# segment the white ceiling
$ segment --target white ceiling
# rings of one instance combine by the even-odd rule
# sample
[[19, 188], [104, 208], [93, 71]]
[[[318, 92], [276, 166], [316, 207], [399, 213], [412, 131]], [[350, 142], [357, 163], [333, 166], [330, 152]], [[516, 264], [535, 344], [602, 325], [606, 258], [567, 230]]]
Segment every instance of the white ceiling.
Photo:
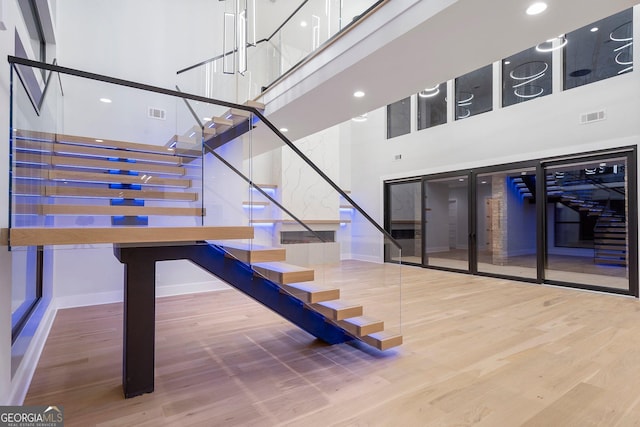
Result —
[[[265, 93], [263, 100], [267, 103], [266, 113], [276, 126], [284, 126], [290, 130], [289, 137], [294, 140], [345, 121], [357, 115], [374, 110], [402, 98], [518, 52], [559, 34], [568, 32], [637, 4], [639, 0], [547, 0], [549, 7], [543, 14], [533, 17], [526, 15], [525, 10], [532, 0], [395, 0], [387, 4], [340, 40]], [[357, 88], [366, 92], [365, 98], [356, 99], [351, 95]]]

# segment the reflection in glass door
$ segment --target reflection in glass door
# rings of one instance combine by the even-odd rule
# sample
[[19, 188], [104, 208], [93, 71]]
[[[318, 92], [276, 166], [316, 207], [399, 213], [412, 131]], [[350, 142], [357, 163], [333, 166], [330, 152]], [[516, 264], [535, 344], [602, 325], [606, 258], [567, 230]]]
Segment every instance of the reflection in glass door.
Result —
[[537, 247], [536, 224], [537, 220], [536, 201], [536, 167], [477, 174], [476, 179], [476, 228], [477, 272], [487, 273], [534, 279], [537, 277]]
[[469, 256], [468, 252], [469, 230], [469, 181], [466, 175], [452, 177], [427, 179], [424, 184], [425, 218], [425, 233], [424, 264], [430, 266], [441, 267], [459, 270], [469, 270]]
[[545, 275], [547, 280], [628, 291], [630, 286], [629, 277], [629, 237], [628, 216], [629, 212], [628, 163], [626, 157], [602, 158], [596, 160], [567, 162], [563, 164], [554, 164], [545, 167], [546, 184], [546, 245], [547, 253]]
[[[402, 250], [401, 254], [403, 263], [422, 264], [421, 251], [422, 244], [421, 213], [421, 180], [412, 181], [388, 183], [386, 188], [387, 214], [385, 218], [387, 222], [385, 228], [401, 246]], [[400, 261], [400, 259], [392, 254], [386, 254], [387, 261]]]

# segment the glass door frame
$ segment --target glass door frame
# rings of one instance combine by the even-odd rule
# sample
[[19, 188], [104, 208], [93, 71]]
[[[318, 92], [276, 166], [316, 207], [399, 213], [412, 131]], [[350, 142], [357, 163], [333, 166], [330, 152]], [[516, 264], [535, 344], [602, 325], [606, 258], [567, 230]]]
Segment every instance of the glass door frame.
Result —
[[[478, 271], [478, 253], [477, 242], [478, 222], [477, 217], [479, 210], [477, 203], [478, 199], [477, 188], [477, 176], [498, 172], [504, 172], [516, 169], [535, 169], [536, 177], [536, 193], [541, 194], [541, 184], [540, 175], [542, 168], [539, 160], [531, 160], [533, 161], [516, 162], [485, 167], [470, 170], [473, 189], [469, 203], [471, 207], [470, 215], [472, 224], [470, 226], [471, 233], [470, 252], [469, 256], [473, 263], [470, 267], [470, 273], [478, 276], [491, 277], [533, 283], [543, 283], [543, 279], [544, 268], [541, 269], [542, 262], [541, 257], [544, 246], [543, 237], [541, 231], [543, 230], [540, 215], [544, 214], [544, 210], [540, 208], [541, 203], [536, 203], [536, 269], [537, 271], [536, 278], [524, 277], [498, 273], [494, 273]], [[544, 186], [542, 186], [542, 191], [544, 191]]]
[[576, 162], [596, 162], [611, 159], [611, 157], [626, 157], [627, 167], [627, 186], [626, 190], [627, 204], [627, 228], [628, 250], [627, 258], [628, 262], [628, 289], [622, 289], [549, 279], [545, 278], [545, 272], [548, 266], [547, 233], [548, 220], [546, 209], [546, 203], [539, 206], [539, 221], [542, 221], [540, 233], [542, 234], [543, 256], [539, 260], [538, 273], [543, 283], [558, 286], [574, 288], [639, 297], [638, 272], [638, 202], [637, 169], [637, 146], [606, 150], [602, 150], [554, 158], [543, 159], [539, 161], [539, 174], [541, 178], [537, 184], [537, 192], [541, 185], [546, 198], [546, 168]]
[[[475, 230], [473, 222], [473, 213], [476, 207], [471, 204], [475, 195], [475, 184], [472, 178], [472, 169], [431, 174], [422, 176], [422, 184], [421, 188], [422, 200], [422, 267], [446, 271], [476, 274], [473, 270], [475, 267], [475, 250], [471, 249], [475, 242]], [[453, 178], [455, 177], [466, 177], [468, 183], [467, 188], [467, 200], [470, 208], [467, 214], [468, 230], [467, 242], [468, 248], [468, 258], [467, 269], [463, 269], [441, 266], [429, 265], [426, 255], [427, 234], [426, 217], [427, 207], [425, 202], [426, 196], [426, 185], [428, 180]]]
[[[393, 228], [392, 225], [392, 206], [391, 187], [396, 184], [403, 184], [412, 183], [419, 184], [422, 192], [422, 177], [412, 177], [385, 181], [383, 182], [383, 226], [385, 230], [391, 234]], [[423, 253], [421, 255], [421, 259], [420, 263], [409, 262], [404, 259], [404, 254], [402, 261], [393, 260], [389, 255], [386, 244], [383, 256], [385, 262], [417, 266], [422, 266], [424, 261]], [[421, 204], [420, 208], [422, 213], [421, 220], [422, 222], [424, 215], [424, 200], [421, 200]], [[421, 230], [421, 238], [424, 238], [424, 230]], [[421, 244], [421, 250], [422, 250], [424, 243], [423, 241]], [[421, 225], [422, 228], [423, 223]]]

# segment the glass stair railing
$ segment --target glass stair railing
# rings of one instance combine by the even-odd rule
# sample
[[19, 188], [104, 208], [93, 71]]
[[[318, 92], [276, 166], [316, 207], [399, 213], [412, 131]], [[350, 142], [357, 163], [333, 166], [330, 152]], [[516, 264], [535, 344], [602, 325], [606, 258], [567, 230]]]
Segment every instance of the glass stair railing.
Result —
[[[317, 141], [312, 139], [291, 142], [263, 114], [258, 103], [242, 105], [18, 58], [9, 57], [15, 77], [18, 66], [57, 72], [59, 85], [50, 88], [42, 109], [35, 111], [27, 89], [14, 77], [12, 87], [11, 190], [9, 243], [14, 247], [29, 246], [34, 242], [15, 240], [36, 230], [46, 231], [55, 244], [83, 244], [72, 239], [90, 230], [101, 233], [102, 241], [117, 243], [115, 236], [126, 235], [133, 239], [149, 230], [172, 235], [174, 241], [193, 240], [222, 250], [252, 270], [254, 275], [266, 280], [347, 335], [384, 351], [401, 343], [401, 265], [383, 263], [385, 252], [401, 260], [400, 245], [337, 183], [351, 179], [341, 174], [338, 140]], [[194, 238], [193, 230], [209, 230], [202, 238]]]

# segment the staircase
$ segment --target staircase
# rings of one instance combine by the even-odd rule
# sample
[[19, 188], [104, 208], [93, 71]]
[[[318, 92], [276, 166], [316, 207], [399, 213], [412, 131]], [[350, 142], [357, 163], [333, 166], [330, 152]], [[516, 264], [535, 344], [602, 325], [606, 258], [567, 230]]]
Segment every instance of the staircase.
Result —
[[[180, 240], [178, 233], [188, 239], [197, 240], [188, 228], [147, 227], [176, 216], [199, 217], [206, 213], [199, 203], [201, 191], [193, 186], [201, 168], [201, 142], [188, 134], [173, 137], [165, 146], [159, 146], [67, 135], [17, 130], [14, 134], [13, 194], [18, 202], [13, 205], [17, 228], [12, 229], [13, 241], [34, 232], [32, 226], [46, 226], [39, 232], [54, 244], [87, 243], [78, 241], [78, 233], [88, 234], [88, 228], [55, 228], [69, 220], [75, 225], [92, 225], [85, 222], [94, 221], [105, 228], [92, 228], [93, 242], [122, 242], [129, 236], [137, 242]], [[323, 340], [332, 343], [355, 339], [383, 351], [402, 344], [402, 336], [385, 330], [384, 322], [365, 314], [362, 305], [340, 300], [340, 289], [326, 287], [316, 282], [314, 270], [286, 263], [285, 248], [264, 247], [226, 241], [216, 243], [208, 253], [209, 260], [198, 258], [199, 265], [225, 281], [226, 268], [215, 260], [220, 252], [238, 264], [235, 268], [244, 269], [287, 298], [285, 303], [274, 303], [278, 298], [264, 288], [257, 289], [245, 275], [229, 276], [228, 283], [279, 313], [294, 323]], [[223, 141], [225, 133], [244, 126], [249, 122], [249, 116], [240, 111], [230, 110], [222, 118], [213, 118], [208, 126], [208, 141]], [[200, 237], [215, 240], [250, 236], [208, 229]], [[156, 240], [140, 235], [141, 231], [155, 231]], [[168, 237], [162, 230], [171, 231], [175, 237]], [[107, 228], [114, 225], [127, 225], [132, 227]]]
[[224, 242], [213, 244], [225, 251], [227, 255], [251, 267], [256, 275], [266, 279], [278, 286], [280, 291], [294, 297], [303, 304], [306, 309], [321, 315], [325, 320], [337, 326], [347, 332], [352, 337], [383, 351], [402, 344], [402, 335], [384, 331], [384, 322], [375, 318], [363, 315], [364, 309], [362, 305], [347, 302], [340, 299], [340, 290], [336, 288], [329, 288], [314, 282], [314, 270], [286, 263], [286, 252], [284, 248], [272, 248]]
[[627, 244], [627, 226], [625, 218], [618, 215], [606, 214], [599, 217], [594, 230], [594, 263], [599, 264], [607, 264], [612, 265], [627, 266], [627, 255], [628, 251]]

